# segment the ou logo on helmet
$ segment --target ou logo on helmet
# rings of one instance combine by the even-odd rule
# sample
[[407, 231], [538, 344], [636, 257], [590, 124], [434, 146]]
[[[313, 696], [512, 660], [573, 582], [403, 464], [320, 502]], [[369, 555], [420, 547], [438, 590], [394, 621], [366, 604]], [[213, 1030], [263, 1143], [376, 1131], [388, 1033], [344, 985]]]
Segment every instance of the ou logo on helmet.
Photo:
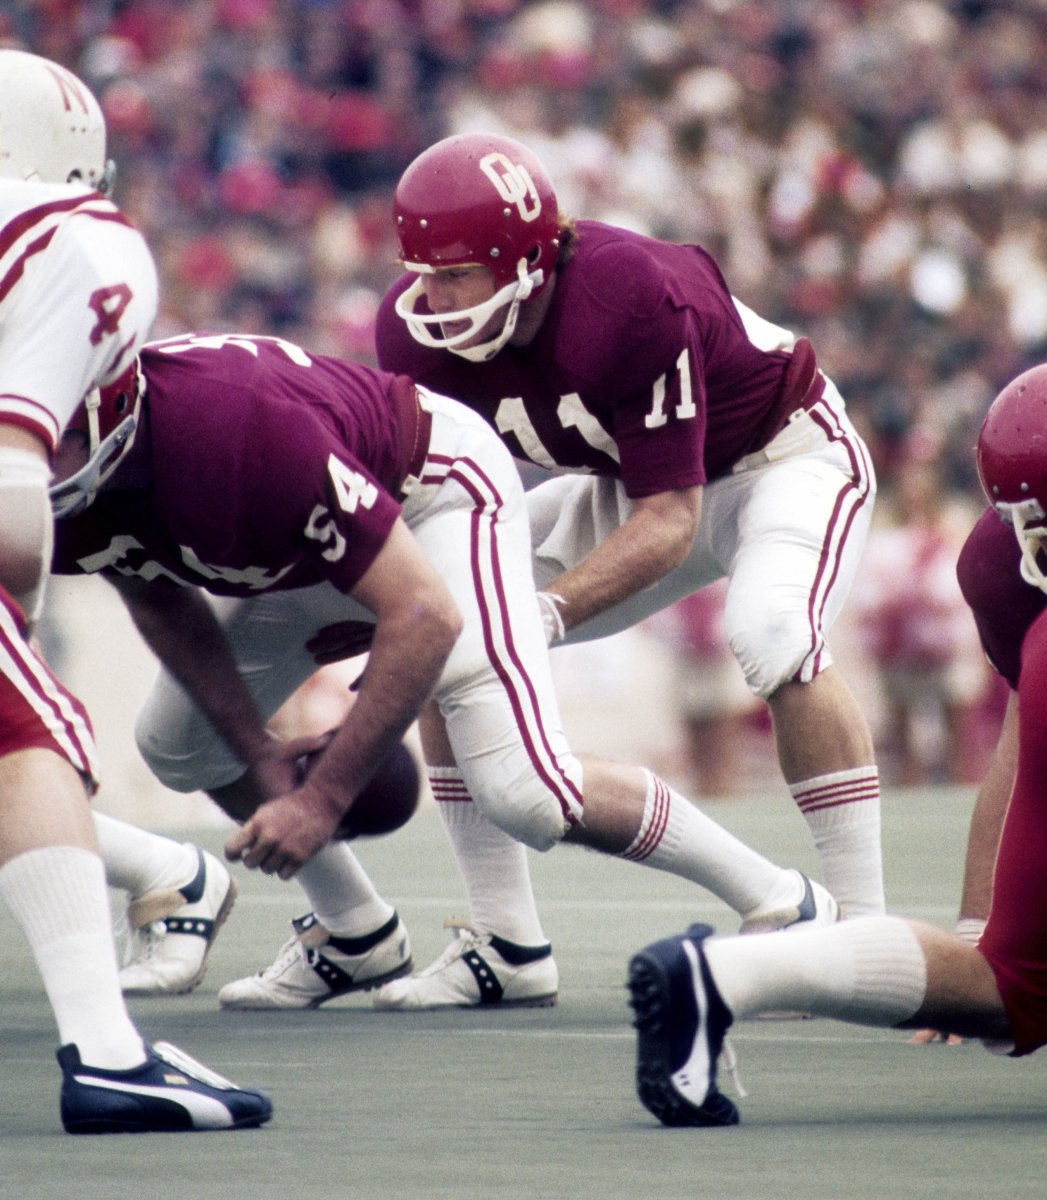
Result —
[[481, 169], [490, 180], [504, 201], [515, 205], [523, 222], [530, 222], [538, 218], [541, 212], [541, 202], [534, 183], [527, 169], [521, 164], [515, 164], [501, 152], [491, 152], [478, 162]]

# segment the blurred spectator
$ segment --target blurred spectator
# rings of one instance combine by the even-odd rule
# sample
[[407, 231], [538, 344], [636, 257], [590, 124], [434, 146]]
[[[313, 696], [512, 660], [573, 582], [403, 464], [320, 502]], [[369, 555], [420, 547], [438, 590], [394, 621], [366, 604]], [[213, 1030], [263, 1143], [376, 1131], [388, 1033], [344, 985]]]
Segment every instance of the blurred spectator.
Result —
[[925, 423], [944, 430], [943, 469], [951, 484], [976, 493], [968, 451], [987, 403], [1005, 381], [1047, 353], [1047, 29], [1042, 0], [771, 0], [41, 0], [9, 0], [0, 14], [0, 38], [58, 58], [83, 74], [103, 97], [121, 170], [120, 203], [151, 238], [166, 283], [158, 334], [237, 325], [287, 334], [320, 350], [369, 357], [372, 304], [396, 274], [388, 215], [391, 184], [419, 149], [450, 132], [487, 125], [520, 136], [549, 164], [566, 208], [671, 238], [704, 241], [725, 265], [735, 293], [768, 317], [810, 336], [880, 456], [881, 480], [890, 485], [896, 451], [911, 427]]
[[884, 717], [875, 733], [881, 774], [888, 784], [911, 786], [945, 782], [971, 782], [981, 777], [986, 746], [992, 745], [992, 731], [982, 737], [976, 726], [986, 716], [983, 703], [992, 681], [970, 614], [959, 589], [955, 571], [959, 549], [978, 511], [949, 497], [942, 474], [936, 439], [923, 430], [913, 431], [899, 464], [894, 494], [885, 497], [868, 543], [860, 578], [852, 593], [849, 616], [860, 646], [878, 675]]
[[641, 628], [670, 650], [668, 683], [674, 715], [678, 718], [683, 733], [679, 744], [680, 764], [670, 764], [670, 773], [680, 778], [688, 795], [719, 799], [745, 793], [751, 786], [752, 753], [762, 741], [764, 758], [774, 758], [769, 726], [759, 724], [766, 707], [749, 691], [740, 669], [726, 642], [723, 617], [727, 580], [721, 580], [685, 598], [646, 621]]

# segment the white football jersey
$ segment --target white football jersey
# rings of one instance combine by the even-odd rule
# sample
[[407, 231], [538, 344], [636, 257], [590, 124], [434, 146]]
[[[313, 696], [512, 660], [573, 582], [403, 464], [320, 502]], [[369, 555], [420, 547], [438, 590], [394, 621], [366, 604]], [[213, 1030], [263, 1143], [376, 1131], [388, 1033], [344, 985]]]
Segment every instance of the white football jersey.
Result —
[[111, 201], [78, 184], [45, 184], [0, 180], [0, 422], [15, 423], [35, 433], [53, 451], [76, 408], [94, 387], [110, 382], [124, 370], [148, 335], [156, 315], [157, 273], [145, 241]]

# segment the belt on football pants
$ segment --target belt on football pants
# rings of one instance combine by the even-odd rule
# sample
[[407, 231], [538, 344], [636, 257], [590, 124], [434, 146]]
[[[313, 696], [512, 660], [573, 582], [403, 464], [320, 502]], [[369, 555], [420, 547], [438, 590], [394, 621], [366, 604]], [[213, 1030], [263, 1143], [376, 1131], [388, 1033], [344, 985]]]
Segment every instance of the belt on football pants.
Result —
[[401, 434], [402, 451], [400, 482], [396, 497], [402, 502], [412, 489], [413, 484], [420, 476], [429, 451], [432, 426], [432, 412], [422, 404], [417, 388], [401, 377], [394, 382], [391, 395], [396, 407]]

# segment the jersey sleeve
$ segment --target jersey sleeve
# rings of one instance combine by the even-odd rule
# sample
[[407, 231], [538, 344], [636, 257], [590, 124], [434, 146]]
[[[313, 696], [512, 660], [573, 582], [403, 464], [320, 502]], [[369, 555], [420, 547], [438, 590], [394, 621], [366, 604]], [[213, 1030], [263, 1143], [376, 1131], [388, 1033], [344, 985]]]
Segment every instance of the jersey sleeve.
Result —
[[411, 337], [406, 324], [395, 312], [395, 302], [412, 281], [405, 274], [391, 286], [380, 303], [375, 322], [375, 342], [376, 356], [379, 367], [384, 370], [411, 375], [416, 364], [414, 351], [417, 344]]
[[703, 463], [706, 422], [702, 344], [692, 310], [676, 302], [661, 265], [635, 246], [603, 247], [586, 264], [584, 308], [590, 311], [588, 322], [594, 332], [581, 356], [582, 374], [600, 381], [593, 400], [608, 407], [611, 435], [617, 445], [621, 478], [627, 494], [633, 499], [706, 482]]
[[96, 196], [52, 227], [42, 222], [38, 251], [29, 243], [21, 252], [21, 269], [4, 298], [3, 353], [0, 357], [0, 420], [21, 425], [38, 435], [52, 451], [78, 405], [93, 387], [110, 382], [124, 370], [147, 337], [156, 314], [158, 288], [154, 263], [142, 236], [127, 223], [110, 203]]
[[325, 544], [320, 553], [330, 565], [332, 582], [348, 593], [357, 584], [384, 546], [401, 511], [399, 504], [361, 463], [343, 450], [328, 454], [326, 466], [328, 498], [327, 512], [322, 512], [319, 505], [313, 509], [307, 531], [310, 541], [317, 532]]
[[613, 434], [619, 450], [621, 477], [627, 496], [638, 498], [676, 489], [702, 485], [706, 482], [704, 463], [706, 413], [700, 348], [688, 313], [671, 309], [643, 331], [647, 334], [635, 350], [632, 364], [622, 364], [621, 377], [629, 382], [615, 408]]

